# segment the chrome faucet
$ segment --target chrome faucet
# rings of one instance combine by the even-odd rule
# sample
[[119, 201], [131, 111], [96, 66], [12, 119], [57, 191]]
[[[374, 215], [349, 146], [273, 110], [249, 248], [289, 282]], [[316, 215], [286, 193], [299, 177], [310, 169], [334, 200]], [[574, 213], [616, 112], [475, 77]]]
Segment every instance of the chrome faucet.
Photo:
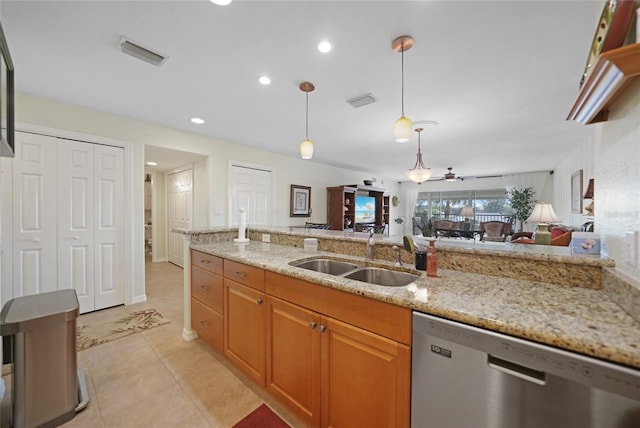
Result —
[[370, 236], [367, 241], [366, 248], [366, 258], [374, 261], [374, 257], [375, 241], [373, 237], [375, 233], [371, 232]]
[[396, 261], [395, 264], [396, 267], [402, 267], [401, 255], [400, 248], [397, 246], [395, 245], [391, 247]]

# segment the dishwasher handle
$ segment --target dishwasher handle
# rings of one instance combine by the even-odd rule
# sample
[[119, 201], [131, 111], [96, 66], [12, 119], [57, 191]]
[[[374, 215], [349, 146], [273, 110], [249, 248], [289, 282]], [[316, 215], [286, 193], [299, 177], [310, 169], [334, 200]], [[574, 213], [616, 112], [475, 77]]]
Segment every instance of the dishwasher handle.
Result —
[[542, 386], [546, 385], [546, 373], [523, 366], [506, 360], [504, 360], [488, 354], [487, 363], [490, 368], [500, 371], [505, 373]]

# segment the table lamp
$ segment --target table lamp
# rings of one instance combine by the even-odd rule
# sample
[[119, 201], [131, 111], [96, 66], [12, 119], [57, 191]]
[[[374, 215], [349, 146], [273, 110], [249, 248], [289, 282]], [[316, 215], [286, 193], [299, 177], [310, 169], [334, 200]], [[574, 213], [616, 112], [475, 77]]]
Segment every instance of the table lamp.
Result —
[[460, 216], [465, 217], [465, 230], [469, 230], [471, 229], [470, 218], [474, 216], [474, 212], [472, 208], [468, 206], [464, 206], [461, 211]]
[[538, 222], [538, 230], [535, 234], [535, 244], [550, 245], [551, 241], [551, 234], [548, 229], [550, 223], [556, 223], [561, 221], [555, 212], [551, 204], [547, 204], [543, 202], [541, 203], [537, 203], [534, 208], [532, 213], [526, 221], [529, 222]]

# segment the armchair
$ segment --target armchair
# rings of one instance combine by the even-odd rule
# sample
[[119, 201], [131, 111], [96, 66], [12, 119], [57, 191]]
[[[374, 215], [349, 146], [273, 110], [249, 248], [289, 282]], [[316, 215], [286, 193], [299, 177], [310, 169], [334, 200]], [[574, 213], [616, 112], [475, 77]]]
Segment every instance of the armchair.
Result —
[[485, 241], [500, 242], [504, 242], [507, 236], [511, 235], [512, 226], [511, 223], [498, 221], [490, 221], [486, 222], [480, 222], [480, 230], [483, 235], [482, 240]]

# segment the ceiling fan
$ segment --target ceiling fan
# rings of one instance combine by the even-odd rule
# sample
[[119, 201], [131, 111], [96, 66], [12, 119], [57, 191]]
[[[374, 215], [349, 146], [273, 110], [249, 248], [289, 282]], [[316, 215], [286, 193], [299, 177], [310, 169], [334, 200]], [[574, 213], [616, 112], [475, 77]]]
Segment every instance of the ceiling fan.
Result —
[[445, 173], [444, 176], [444, 180], [450, 182], [456, 181], [458, 180], [463, 181], [463, 178], [456, 178], [456, 176], [452, 171], [453, 168], [452, 167], [448, 167], [448, 173]]

